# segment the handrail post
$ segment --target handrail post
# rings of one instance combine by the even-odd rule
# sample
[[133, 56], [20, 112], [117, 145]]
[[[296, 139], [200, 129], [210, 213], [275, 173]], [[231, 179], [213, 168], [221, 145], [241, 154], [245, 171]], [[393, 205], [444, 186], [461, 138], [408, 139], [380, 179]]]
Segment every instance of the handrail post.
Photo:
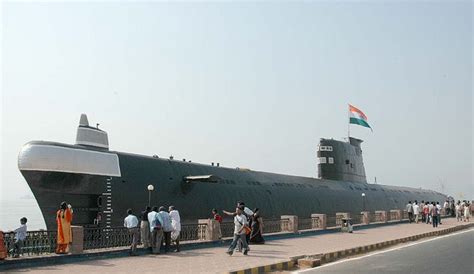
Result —
[[298, 231], [298, 216], [294, 215], [282, 215], [281, 218], [282, 221], [284, 220], [288, 220], [288, 226], [285, 225], [283, 221], [282, 223], [281, 221], [281, 230], [283, 231], [287, 231], [295, 233], [299, 232]]
[[326, 214], [311, 214], [312, 222], [312, 228], [314, 229], [318, 228], [323, 230], [327, 228], [327, 218]]
[[82, 226], [71, 226], [72, 236], [72, 242], [70, 246], [70, 253], [73, 254], [79, 254], [83, 253], [84, 247], [84, 230]]

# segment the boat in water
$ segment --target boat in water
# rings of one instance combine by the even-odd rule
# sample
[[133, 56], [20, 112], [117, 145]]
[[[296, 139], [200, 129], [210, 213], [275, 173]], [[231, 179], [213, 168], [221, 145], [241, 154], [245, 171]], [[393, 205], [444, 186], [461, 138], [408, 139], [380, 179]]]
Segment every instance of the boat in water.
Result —
[[[338, 212], [349, 212], [358, 214], [363, 211], [403, 209], [409, 200], [442, 201], [447, 200], [447, 195], [427, 189], [393, 186], [367, 183], [361, 148], [362, 140], [350, 137], [347, 142], [331, 139], [321, 139], [316, 148], [318, 178], [278, 174], [247, 169], [222, 167], [218, 164], [203, 164], [152, 155], [148, 156], [109, 150], [107, 133], [97, 127], [90, 126], [86, 115], [82, 113], [77, 131], [76, 143], [72, 145], [45, 141], [32, 141], [23, 146], [18, 157], [18, 167], [32, 191], [42, 212], [48, 230], [55, 228], [55, 214], [61, 201], [66, 201], [74, 207], [74, 215], [73, 224], [88, 227], [107, 227], [122, 226], [127, 209], [131, 208], [136, 214], [144, 209], [151, 199], [151, 205], [174, 205], [180, 211], [182, 220], [189, 223], [196, 223], [198, 219], [209, 217], [212, 208], [233, 210], [238, 200], [244, 201], [250, 207], [259, 207], [266, 218], [278, 218], [282, 215], [296, 215], [302, 218], [309, 218], [312, 213], [334, 214]], [[153, 185], [154, 191], [148, 191], [148, 185]]]

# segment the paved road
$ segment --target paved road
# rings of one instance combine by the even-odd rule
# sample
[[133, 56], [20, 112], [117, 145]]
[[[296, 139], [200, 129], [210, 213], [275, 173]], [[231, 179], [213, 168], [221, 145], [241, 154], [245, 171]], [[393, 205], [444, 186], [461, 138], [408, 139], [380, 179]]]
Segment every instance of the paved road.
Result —
[[359, 259], [349, 260], [343, 261], [306, 271], [301, 272], [305, 274], [328, 273], [417, 273], [442, 273], [457, 274], [466, 273], [470, 274], [474, 273], [474, 228], [460, 233], [448, 235], [445, 237], [438, 238], [417, 244], [405, 246], [399, 249], [382, 253], [375, 253]]

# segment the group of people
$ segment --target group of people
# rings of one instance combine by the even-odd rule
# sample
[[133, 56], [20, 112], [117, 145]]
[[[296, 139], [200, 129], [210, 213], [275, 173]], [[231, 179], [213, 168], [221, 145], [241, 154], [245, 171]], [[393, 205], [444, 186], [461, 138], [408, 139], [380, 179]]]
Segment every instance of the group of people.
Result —
[[[62, 202], [59, 209], [56, 213], [57, 233], [56, 250], [54, 251], [58, 254], [64, 254], [68, 252], [69, 246], [72, 241], [71, 223], [73, 211], [71, 205], [67, 204], [66, 202]], [[20, 226], [12, 231], [15, 233], [13, 247], [9, 252], [13, 258], [18, 258], [22, 253], [22, 249], [27, 236], [27, 221], [28, 221], [26, 217], [22, 217], [20, 220]], [[3, 245], [3, 233], [2, 236], [2, 240], [0, 244]], [[0, 249], [4, 250], [4, 247], [0, 248]]]
[[414, 222], [417, 223], [419, 222], [421, 216], [421, 222], [428, 224], [432, 224], [433, 227], [437, 227], [437, 226], [442, 224], [441, 219], [441, 215], [454, 216], [455, 213], [458, 221], [463, 219], [469, 222], [470, 215], [474, 212], [474, 208], [473, 203], [469, 204], [466, 200], [461, 203], [459, 200], [456, 206], [454, 206], [454, 201], [450, 201], [446, 200], [442, 207], [439, 202], [431, 202], [422, 200], [418, 205], [417, 199], [412, 203], [410, 200], [406, 206], [406, 210], [408, 213], [408, 218], [410, 223]]
[[179, 237], [181, 230], [181, 222], [179, 213], [174, 206], [170, 206], [167, 212], [164, 206], [159, 207], [155, 206], [151, 208], [147, 206], [140, 216], [140, 222], [138, 219], [133, 213], [131, 209], [127, 209], [127, 216], [124, 220], [124, 226], [128, 229], [132, 239], [130, 250], [130, 255], [135, 256], [138, 242], [140, 236], [144, 249], [151, 249], [152, 254], [160, 254], [160, 250], [163, 244], [165, 252], [170, 252], [171, 242], [174, 242], [176, 247], [175, 252], [180, 252]]
[[452, 216], [456, 216], [457, 222], [461, 221], [468, 222], [470, 221], [470, 217], [474, 212], [474, 201], [469, 202], [465, 200], [461, 202], [459, 199], [457, 203], [454, 207], [454, 201], [453, 204], [452, 211]]
[[[253, 211], [246, 206], [244, 202], [238, 201], [234, 212], [223, 210], [223, 213], [229, 216], [232, 216], [234, 220], [234, 230], [232, 242], [227, 251], [227, 254], [232, 255], [236, 247], [239, 252], [243, 252], [246, 256], [250, 250], [249, 245], [250, 243], [257, 244], [264, 244], [265, 241], [262, 235], [263, 231], [263, 220], [257, 207]], [[213, 210], [214, 219], [222, 223], [222, 217], [217, 214], [217, 210]]]

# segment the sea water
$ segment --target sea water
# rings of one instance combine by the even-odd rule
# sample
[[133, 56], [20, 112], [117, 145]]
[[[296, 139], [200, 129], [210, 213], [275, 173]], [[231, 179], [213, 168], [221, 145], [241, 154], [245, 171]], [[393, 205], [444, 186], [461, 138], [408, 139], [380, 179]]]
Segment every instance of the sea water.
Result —
[[[20, 226], [20, 218], [25, 217], [28, 219], [27, 224], [28, 230], [35, 230], [46, 229], [46, 227], [42, 214], [36, 201], [33, 197], [21, 198], [13, 200], [14, 199], [6, 199], [0, 196], [0, 230], [5, 232], [16, 229]], [[46, 216], [50, 218], [55, 218], [55, 216]]]

